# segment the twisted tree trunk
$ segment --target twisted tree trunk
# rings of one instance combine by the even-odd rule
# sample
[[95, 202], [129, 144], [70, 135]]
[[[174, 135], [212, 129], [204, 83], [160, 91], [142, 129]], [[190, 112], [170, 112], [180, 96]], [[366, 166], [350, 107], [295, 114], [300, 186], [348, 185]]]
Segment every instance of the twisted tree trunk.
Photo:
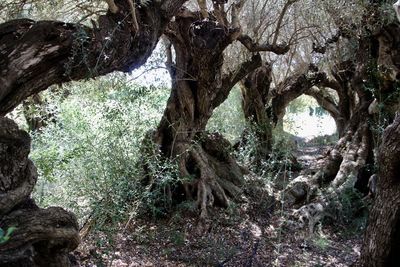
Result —
[[268, 159], [272, 150], [272, 133], [273, 125], [271, 119], [271, 114], [268, 114], [267, 107], [270, 99], [269, 94], [270, 85], [272, 80], [272, 66], [264, 63], [263, 65], [247, 76], [241, 83], [242, 103], [242, 107], [246, 121], [247, 121], [250, 128], [245, 130], [240, 141], [240, 146], [246, 145], [248, 137], [246, 136], [249, 134], [255, 134], [256, 144], [253, 155], [254, 160], [251, 164], [259, 167], [263, 161], [269, 160]]
[[184, 194], [184, 199], [196, 200], [200, 211], [200, 218], [207, 218], [207, 207], [215, 204], [226, 207], [229, 203], [229, 198], [235, 198], [240, 195], [243, 182], [243, 172], [231, 155], [230, 144], [220, 134], [209, 134], [205, 132], [206, 125], [214, 109], [226, 99], [232, 87], [249, 72], [261, 65], [261, 59], [259, 55], [253, 57], [251, 61], [245, 62], [234, 72], [226, 75], [222, 74], [223, 51], [237, 36], [239, 29], [235, 28], [227, 28], [212, 20], [200, 22], [198, 13], [194, 13], [184, 10], [168, 27], [166, 34], [174, 47], [176, 55], [175, 63], [172, 62], [172, 53], [169, 53], [169, 67], [172, 78], [172, 90], [162, 119], [154, 135], [154, 141], [159, 147], [163, 157], [172, 159], [178, 163], [180, 177], [189, 179], [182, 179], [181, 188], [176, 190], [171, 190], [171, 197], [175, 199], [181, 199], [180, 195]]
[[364, 239], [360, 262], [360, 266], [366, 267], [370, 267], [398, 266], [399, 261], [400, 241], [400, 147], [400, 116], [397, 116], [394, 122], [385, 130], [382, 143], [379, 150], [379, 168], [376, 192], [376, 197], [370, 215], [369, 222]]
[[68, 253], [76, 248], [79, 244], [78, 225], [76, 218], [73, 214], [62, 209], [53, 207], [45, 209], [38, 208], [30, 196], [37, 179], [36, 168], [28, 157], [30, 149], [30, 137], [26, 132], [19, 130], [16, 124], [7, 118], [0, 118], [0, 228], [6, 230], [12, 227], [17, 228], [12, 233], [9, 240], [0, 245], [0, 266], [69, 266]]
[[383, 134], [382, 142], [379, 148], [378, 163], [378, 175], [375, 201], [374, 201], [364, 239], [362, 251], [360, 259], [360, 266], [370, 267], [397, 266], [399, 261], [400, 241], [400, 168], [400, 118], [399, 114], [400, 96], [399, 88], [400, 68], [400, 28], [398, 24], [390, 24], [383, 28], [376, 36], [379, 46], [377, 63], [380, 71], [378, 74], [380, 78], [377, 85], [379, 89], [379, 94], [377, 98], [383, 108], [379, 111], [383, 112], [388, 120], [394, 119], [393, 123], [386, 128]]

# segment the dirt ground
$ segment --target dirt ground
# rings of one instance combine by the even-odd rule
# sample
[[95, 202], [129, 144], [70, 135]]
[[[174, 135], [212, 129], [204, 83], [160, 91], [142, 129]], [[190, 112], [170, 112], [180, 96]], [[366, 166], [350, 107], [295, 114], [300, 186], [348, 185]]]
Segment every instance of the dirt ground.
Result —
[[[333, 222], [325, 221], [317, 225], [315, 232], [311, 235], [306, 229], [293, 229], [284, 225], [291, 211], [285, 209], [283, 204], [277, 201], [272, 188], [265, 182], [257, 178], [248, 176], [246, 190], [241, 202], [236, 204], [225, 210], [217, 208], [210, 209], [209, 220], [205, 222], [198, 222], [198, 217], [191, 203], [186, 203], [177, 208], [173, 215], [169, 218], [160, 219], [144, 218], [132, 220], [128, 225], [121, 225], [117, 232], [108, 236], [104, 235], [89, 236], [74, 254], [77, 266], [103, 266], [122, 267], [145, 266], [216, 266], [220, 267], [237, 266], [253, 267], [260, 266], [333, 266], [337, 267], [349, 266], [356, 261], [359, 255], [362, 238], [362, 233], [351, 231], [344, 226]], [[323, 147], [307, 147], [299, 150], [297, 157], [304, 167], [309, 169], [316, 165], [318, 160], [327, 148]]]

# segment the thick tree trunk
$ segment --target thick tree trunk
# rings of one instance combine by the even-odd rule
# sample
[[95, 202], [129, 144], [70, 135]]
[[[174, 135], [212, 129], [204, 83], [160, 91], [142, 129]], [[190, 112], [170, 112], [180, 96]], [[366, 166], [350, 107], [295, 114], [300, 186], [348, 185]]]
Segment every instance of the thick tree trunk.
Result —
[[[370, 162], [373, 151], [373, 145], [372, 138], [368, 123], [371, 118], [368, 113], [368, 103], [366, 103], [358, 109], [351, 118], [342, 138], [340, 138], [336, 145], [331, 149], [325, 160], [324, 167], [314, 175], [313, 179], [320, 185], [326, 185], [330, 184], [333, 188], [339, 188], [344, 182], [348, 183], [355, 182], [359, 176], [358, 171], [364, 167], [367, 162]], [[367, 183], [369, 176], [367, 177], [363, 177], [365, 184]]]
[[376, 37], [379, 48], [377, 52], [378, 59], [377, 60], [379, 81], [376, 85], [379, 89], [376, 96], [379, 103], [383, 106], [380, 110], [388, 121], [394, 118], [393, 123], [386, 128], [383, 134], [383, 139], [379, 148], [378, 163], [378, 175], [376, 192], [374, 201], [364, 239], [362, 251], [360, 259], [360, 266], [369, 267], [398, 266], [400, 259], [400, 170], [400, 118], [399, 111], [400, 95], [398, 89], [400, 74], [400, 28], [398, 24], [390, 24], [383, 28]]
[[205, 132], [205, 127], [214, 109], [226, 99], [232, 87], [249, 72], [261, 65], [261, 59], [259, 55], [253, 57], [251, 61], [243, 63], [237, 71], [226, 75], [222, 74], [223, 51], [234, 39], [237, 34], [238, 29], [225, 28], [212, 20], [206, 21], [199, 21], [199, 14], [183, 10], [169, 26], [166, 33], [174, 47], [176, 55], [175, 63], [172, 62], [172, 53], [169, 53], [169, 60], [168, 64], [173, 81], [171, 94], [165, 112], [154, 136], [154, 142], [158, 144], [163, 157], [170, 158], [178, 163], [180, 178], [187, 178], [191, 177], [190, 181], [182, 179], [182, 190], [172, 190], [171, 197], [178, 200], [183, 193], [188, 200], [197, 200], [201, 218], [207, 218], [207, 207], [216, 204], [227, 207], [230, 198], [235, 198], [240, 195], [243, 182], [243, 172], [232, 157], [230, 151], [230, 143], [217, 134], [209, 134]]
[[30, 138], [27, 133], [19, 129], [14, 122], [6, 118], [0, 118], [0, 227], [5, 231], [11, 227], [16, 227], [9, 240], [4, 243], [0, 244], [0, 266], [69, 266], [68, 253], [77, 247], [79, 243], [78, 226], [76, 216], [60, 208], [52, 208], [42, 209], [38, 208], [30, 196], [37, 179], [36, 169], [28, 157], [30, 149]]
[[248, 128], [244, 131], [239, 145], [244, 147], [247, 143], [249, 134], [254, 134], [256, 139], [254, 151], [252, 156], [255, 161], [250, 164], [259, 167], [263, 161], [268, 160], [272, 149], [272, 133], [273, 125], [271, 119], [271, 114], [268, 114], [267, 110], [269, 99], [269, 91], [272, 78], [272, 65], [264, 64], [246, 77], [241, 84], [242, 102], [242, 107], [245, 118], [248, 124]]
[[109, 12], [99, 18], [98, 23], [91, 28], [84, 25], [67, 23], [58, 21], [35, 21], [27, 19], [13, 20], [0, 25], [0, 116], [4, 115], [29, 96], [46, 89], [53, 84], [59, 84], [70, 81], [94, 77], [107, 74], [114, 71], [128, 72], [145, 63], [155, 47], [169, 20], [186, 0], [151, 1], [146, 7], [136, 8], [136, 16], [139, 27], [135, 29], [128, 0], [114, 0], [119, 9], [116, 13]]
[[382, 143], [379, 150], [379, 168], [377, 184], [376, 197], [370, 215], [369, 222], [364, 239], [363, 248], [360, 260], [360, 266], [367, 267], [375, 267], [398, 266], [400, 258], [399, 251], [400, 253], [400, 167], [400, 116], [398, 115], [394, 122], [385, 130]]

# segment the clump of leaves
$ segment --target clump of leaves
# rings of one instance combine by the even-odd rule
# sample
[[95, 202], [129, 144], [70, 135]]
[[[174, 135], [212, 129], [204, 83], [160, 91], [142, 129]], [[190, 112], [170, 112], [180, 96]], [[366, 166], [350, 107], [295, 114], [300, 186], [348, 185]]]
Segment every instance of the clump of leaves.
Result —
[[16, 227], [10, 227], [6, 230], [8, 231], [4, 231], [1, 227], [0, 230], [0, 244], [3, 244], [9, 240], [12, 234], [16, 229]]
[[357, 233], [364, 229], [365, 229], [367, 222], [368, 210], [364, 201], [361, 193], [352, 187], [345, 190], [338, 197], [341, 208], [339, 211], [339, 216], [344, 224], [348, 225], [347, 230], [348, 228], [348, 234]]
[[31, 156], [38, 168], [40, 177], [35, 192], [35, 197], [41, 206], [58, 205], [72, 210], [83, 223], [88, 220], [93, 221], [95, 229], [106, 229], [122, 221], [139, 206], [143, 198], [147, 197], [146, 193], [140, 183], [141, 178], [141, 170], [136, 163], [143, 160], [140, 149], [146, 132], [155, 127], [159, 120], [165, 105], [169, 92], [163, 88], [144, 88], [131, 83], [126, 76], [114, 76], [83, 83], [74, 83], [69, 86], [70, 96], [65, 99], [49, 99], [49, 103], [58, 107], [55, 123], [49, 125], [41, 132], [33, 135], [33, 148]]

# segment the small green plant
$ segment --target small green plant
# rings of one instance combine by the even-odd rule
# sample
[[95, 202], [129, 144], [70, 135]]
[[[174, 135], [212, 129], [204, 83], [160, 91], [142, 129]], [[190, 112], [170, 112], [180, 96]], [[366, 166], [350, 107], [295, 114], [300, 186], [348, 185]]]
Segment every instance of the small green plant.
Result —
[[312, 240], [315, 246], [322, 250], [325, 250], [329, 248], [331, 241], [324, 235], [318, 235]]
[[346, 225], [347, 233], [345, 233], [349, 235], [356, 234], [365, 229], [367, 223], [368, 211], [364, 202], [362, 194], [358, 191], [352, 187], [348, 188], [338, 196], [338, 199], [340, 204], [339, 217], [342, 222]]
[[10, 227], [6, 230], [8, 231], [4, 231], [1, 227], [0, 230], [0, 244], [3, 244], [9, 240], [12, 234], [16, 229], [16, 227]]
[[171, 240], [174, 245], [179, 246], [183, 246], [185, 243], [185, 237], [184, 233], [183, 233], [180, 231], [174, 231], [171, 236]]

